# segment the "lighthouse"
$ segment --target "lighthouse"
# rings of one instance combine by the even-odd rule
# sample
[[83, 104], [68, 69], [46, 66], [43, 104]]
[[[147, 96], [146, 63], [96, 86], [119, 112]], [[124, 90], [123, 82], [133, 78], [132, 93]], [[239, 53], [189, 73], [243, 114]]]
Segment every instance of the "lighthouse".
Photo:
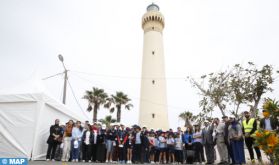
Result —
[[163, 30], [165, 25], [164, 16], [160, 13], [160, 9], [158, 5], [153, 3], [148, 6], [146, 12], [142, 18], [142, 28], [144, 32], [143, 52], [142, 63], [141, 89], [140, 98], [139, 124], [142, 126], [147, 126], [148, 128], [161, 129], [169, 129], [168, 113], [167, 108], [167, 99], [166, 88], [165, 69], [164, 54], [163, 37]]

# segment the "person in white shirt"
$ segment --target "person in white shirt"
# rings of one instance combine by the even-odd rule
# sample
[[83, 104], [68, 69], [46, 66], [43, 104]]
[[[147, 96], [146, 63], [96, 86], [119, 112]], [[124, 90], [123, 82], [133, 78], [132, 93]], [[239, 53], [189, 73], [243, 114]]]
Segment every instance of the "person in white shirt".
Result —
[[179, 164], [183, 164], [183, 144], [180, 133], [177, 132], [176, 134], [175, 143], [175, 154], [176, 160]]
[[[158, 138], [159, 142], [159, 149], [160, 153], [159, 158], [159, 162], [160, 162], [162, 161], [164, 163], [166, 163], [166, 152], [167, 146], [166, 142], [167, 142], [165, 137], [165, 133], [162, 132]], [[162, 160], [163, 157], [163, 161]]]
[[175, 145], [175, 141], [173, 137], [173, 133], [170, 133], [167, 139], [167, 146], [169, 158], [168, 161], [170, 163], [172, 159], [173, 164], [175, 162], [175, 158], [174, 153], [175, 149], [174, 151], [175, 147], [174, 149]]
[[84, 130], [82, 138], [82, 158], [83, 162], [91, 162], [91, 144], [90, 140], [92, 137], [92, 132], [91, 132], [88, 124], [85, 124], [84, 126]]

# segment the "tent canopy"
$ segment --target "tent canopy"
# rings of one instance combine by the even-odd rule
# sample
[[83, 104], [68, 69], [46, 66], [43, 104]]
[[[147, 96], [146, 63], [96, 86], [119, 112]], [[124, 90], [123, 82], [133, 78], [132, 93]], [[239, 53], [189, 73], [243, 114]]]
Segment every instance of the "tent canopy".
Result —
[[49, 127], [54, 124], [55, 119], [60, 119], [60, 123], [66, 123], [70, 119], [82, 121], [83, 122], [90, 119], [81, 112], [77, 112], [67, 107], [63, 104], [50, 96], [40, 81], [36, 80], [37, 81], [31, 80], [19, 85], [16, 88], [0, 90], [0, 157], [23, 157], [34, 160], [44, 160], [46, 155], [47, 145], [46, 141], [49, 135]]

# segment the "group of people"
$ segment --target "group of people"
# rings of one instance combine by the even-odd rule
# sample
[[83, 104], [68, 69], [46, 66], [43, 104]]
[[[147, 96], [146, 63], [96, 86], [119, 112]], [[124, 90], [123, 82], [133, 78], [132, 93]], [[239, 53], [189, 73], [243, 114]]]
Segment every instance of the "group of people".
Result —
[[[87, 120], [82, 126], [80, 121], [69, 120], [65, 125], [59, 125], [59, 119], [55, 119], [55, 124], [50, 127], [50, 134], [47, 141], [48, 145], [46, 160], [56, 161], [57, 160], [79, 162], [77, 161], [87, 162], [120, 163], [152, 163], [167, 163], [184, 164], [201, 163], [212, 164], [216, 163], [223, 164], [246, 164], [244, 148], [244, 141], [249, 152], [251, 161], [255, 163], [253, 148], [255, 149], [258, 161], [262, 161], [261, 153], [258, 147], [253, 146], [254, 141], [253, 136], [258, 126], [258, 122], [255, 118], [251, 118], [249, 112], [244, 111], [245, 118], [241, 121], [232, 117], [223, 116], [221, 121], [217, 117], [210, 121], [204, 121], [202, 130], [200, 124], [194, 124], [194, 126], [187, 126], [183, 132], [179, 126], [176, 131], [170, 129], [167, 131], [149, 129], [135, 125], [131, 127], [126, 127], [122, 124], [115, 124], [105, 128], [95, 122], [91, 126]], [[274, 130], [278, 129], [278, 119], [273, 119], [267, 112], [263, 112], [264, 118], [259, 122], [259, 126], [264, 129], [270, 130]], [[219, 154], [220, 162], [216, 162], [216, 157], [215, 145]]]

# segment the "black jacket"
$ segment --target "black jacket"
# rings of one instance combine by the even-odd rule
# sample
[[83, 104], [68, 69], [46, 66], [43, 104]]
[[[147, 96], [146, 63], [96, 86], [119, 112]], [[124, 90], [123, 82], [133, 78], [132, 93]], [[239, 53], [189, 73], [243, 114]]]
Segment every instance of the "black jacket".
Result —
[[[277, 119], [273, 118], [270, 117], [270, 119], [272, 130], [276, 130], [277, 128], [278, 126], [279, 128], [279, 123]], [[260, 120], [260, 128], [265, 129], [266, 129], [265, 122], [265, 118], [264, 118]]]
[[89, 141], [90, 145], [91, 143], [91, 139], [93, 135], [91, 131], [87, 130], [83, 132], [82, 139], [82, 143], [84, 143], [86, 137], [86, 133], [89, 131], [90, 132]]
[[60, 142], [58, 137], [58, 139], [55, 139], [55, 136], [54, 138], [53, 134], [58, 135], [59, 135], [60, 138], [60, 140], [63, 135], [62, 132], [62, 128], [58, 125], [52, 125], [50, 128], [50, 134], [47, 141], [48, 144], [53, 143], [58, 143]]

